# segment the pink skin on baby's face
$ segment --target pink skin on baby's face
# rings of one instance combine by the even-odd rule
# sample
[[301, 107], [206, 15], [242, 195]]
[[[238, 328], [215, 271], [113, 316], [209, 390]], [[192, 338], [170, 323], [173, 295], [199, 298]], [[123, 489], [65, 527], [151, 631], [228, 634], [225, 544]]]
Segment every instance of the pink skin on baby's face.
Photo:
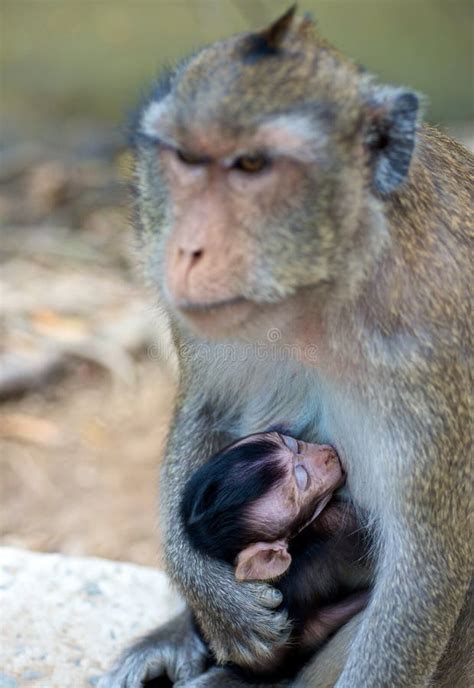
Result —
[[307, 518], [305, 525], [315, 518], [322, 510], [331, 498], [333, 493], [344, 482], [344, 475], [337, 455], [333, 448], [327, 445], [320, 445], [303, 442], [288, 436], [273, 432], [266, 435], [281, 446], [280, 454], [281, 460], [287, 470], [283, 480], [268, 493], [254, 503], [250, 511], [250, 517], [258, 523], [290, 525], [306, 514]]
[[[316, 518], [330, 500], [335, 490], [343, 483], [345, 478], [340, 462], [333, 448], [327, 445], [319, 445], [302, 442], [291, 437], [273, 432], [263, 434], [262, 438], [270, 439], [277, 444], [276, 452], [277, 458], [285, 469], [283, 478], [262, 497], [256, 500], [249, 509], [247, 516], [255, 532], [255, 541], [243, 549], [237, 557], [235, 573], [237, 580], [268, 580], [278, 578], [287, 570], [291, 562], [291, 556], [288, 550], [289, 539], [294, 536]], [[255, 441], [255, 435], [240, 442]]]

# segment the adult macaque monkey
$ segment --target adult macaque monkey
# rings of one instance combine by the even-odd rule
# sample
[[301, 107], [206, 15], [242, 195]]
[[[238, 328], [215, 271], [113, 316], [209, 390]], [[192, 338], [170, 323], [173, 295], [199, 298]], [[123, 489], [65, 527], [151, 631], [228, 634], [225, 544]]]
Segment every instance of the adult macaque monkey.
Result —
[[[414, 688], [428, 685], [460, 613], [472, 573], [472, 540], [469, 524], [472, 493], [469, 367], [472, 344], [472, 157], [465, 149], [430, 127], [418, 124], [418, 96], [406, 89], [381, 86], [318, 35], [308, 18], [295, 19], [293, 7], [267, 30], [239, 35], [205, 48], [168, 75], [139, 111], [134, 132], [138, 220], [148, 269], [168, 313], [180, 362], [179, 392], [162, 475], [161, 508], [168, 571], [189, 602], [218, 661], [230, 660], [245, 666], [269, 656], [288, 631], [278, 597], [266, 583], [236, 583], [232, 568], [198, 554], [186, 539], [179, 515], [180, 498], [188, 476], [218, 449], [233, 440], [280, 423], [296, 438], [333, 445], [341, 458], [354, 502], [369, 513], [380, 555], [374, 591], [337, 682], [337, 688]], [[183, 616], [130, 649], [103, 685], [139, 687], [141, 680], [166, 673], [179, 682], [203, 671], [203, 646], [191, 624]], [[223, 669], [197, 679], [200, 685], [232, 686]], [[308, 666], [301, 685], [317, 685], [317, 675]]]

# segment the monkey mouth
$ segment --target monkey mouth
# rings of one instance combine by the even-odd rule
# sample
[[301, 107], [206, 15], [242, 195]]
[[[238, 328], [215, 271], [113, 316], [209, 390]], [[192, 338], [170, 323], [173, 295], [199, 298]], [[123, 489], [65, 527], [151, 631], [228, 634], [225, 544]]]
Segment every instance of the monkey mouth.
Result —
[[319, 500], [309, 522], [311, 522], [316, 519], [329, 503], [333, 497], [334, 491], [332, 490]]
[[269, 308], [274, 308], [276, 304], [272, 303], [262, 303], [238, 294], [238, 296], [212, 301], [193, 301], [188, 299], [172, 300], [172, 305], [185, 325], [196, 334], [210, 340], [221, 341], [229, 337], [235, 337], [240, 338], [241, 336], [260, 337], [262, 333], [262, 321], [261, 316], [268, 312]]
[[328, 488], [324, 494], [320, 496], [315, 505], [314, 509], [309, 518], [298, 531], [298, 533], [312, 523], [325, 509], [331, 501], [337, 489], [345, 483], [346, 475], [344, 471], [341, 471], [341, 476]]
[[175, 307], [185, 324], [199, 336], [218, 341], [229, 336], [233, 336], [243, 331], [249, 321], [252, 321], [252, 315], [255, 305], [245, 297], [237, 296], [231, 298], [213, 301], [197, 302], [188, 300], [175, 303]]
[[206, 313], [221, 309], [238, 305], [248, 303], [247, 298], [240, 296], [215, 301], [201, 302], [195, 302], [187, 300], [176, 303], [177, 308], [184, 313]]
[[319, 499], [314, 509], [311, 514], [303, 523], [298, 529], [297, 532], [292, 535], [292, 539], [295, 537], [311, 524], [321, 513], [326, 507], [333, 498], [334, 490], [331, 490]]

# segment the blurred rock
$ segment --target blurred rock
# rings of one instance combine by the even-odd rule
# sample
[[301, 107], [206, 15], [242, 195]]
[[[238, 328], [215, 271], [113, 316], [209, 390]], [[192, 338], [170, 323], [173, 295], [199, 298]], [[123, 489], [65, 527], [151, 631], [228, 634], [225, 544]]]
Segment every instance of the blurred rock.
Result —
[[0, 688], [91, 688], [123, 646], [136, 636], [167, 620], [182, 608], [182, 603], [176, 593], [171, 590], [166, 576], [163, 572], [139, 566], [93, 558], [79, 558], [53, 554], [38, 554], [18, 549], [0, 547], [0, 605], [2, 620], [0, 626]]

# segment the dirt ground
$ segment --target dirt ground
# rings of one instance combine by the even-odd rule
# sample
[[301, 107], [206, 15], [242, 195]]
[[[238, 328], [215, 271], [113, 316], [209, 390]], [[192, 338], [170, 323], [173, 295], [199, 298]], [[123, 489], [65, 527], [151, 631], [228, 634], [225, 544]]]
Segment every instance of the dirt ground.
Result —
[[173, 401], [174, 387], [172, 370], [159, 345], [160, 325], [155, 315], [152, 294], [140, 285], [134, 270], [135, 259], [127, 215], [126, 155], [120, 146], [120, 138], [83, 124], [67, 129], [58, 141], [57, 132], [44, 136], [43, 142], [19, 140], [12, 127], [2, 148], [0, 206], [3, 233], [0, 246], [1, 336], [0, 351], [0, 496], [1, 504], [0, 543], [42, 551], [97, 556], [155, 565], [160, 552], [156, 523], [158, 470]]

